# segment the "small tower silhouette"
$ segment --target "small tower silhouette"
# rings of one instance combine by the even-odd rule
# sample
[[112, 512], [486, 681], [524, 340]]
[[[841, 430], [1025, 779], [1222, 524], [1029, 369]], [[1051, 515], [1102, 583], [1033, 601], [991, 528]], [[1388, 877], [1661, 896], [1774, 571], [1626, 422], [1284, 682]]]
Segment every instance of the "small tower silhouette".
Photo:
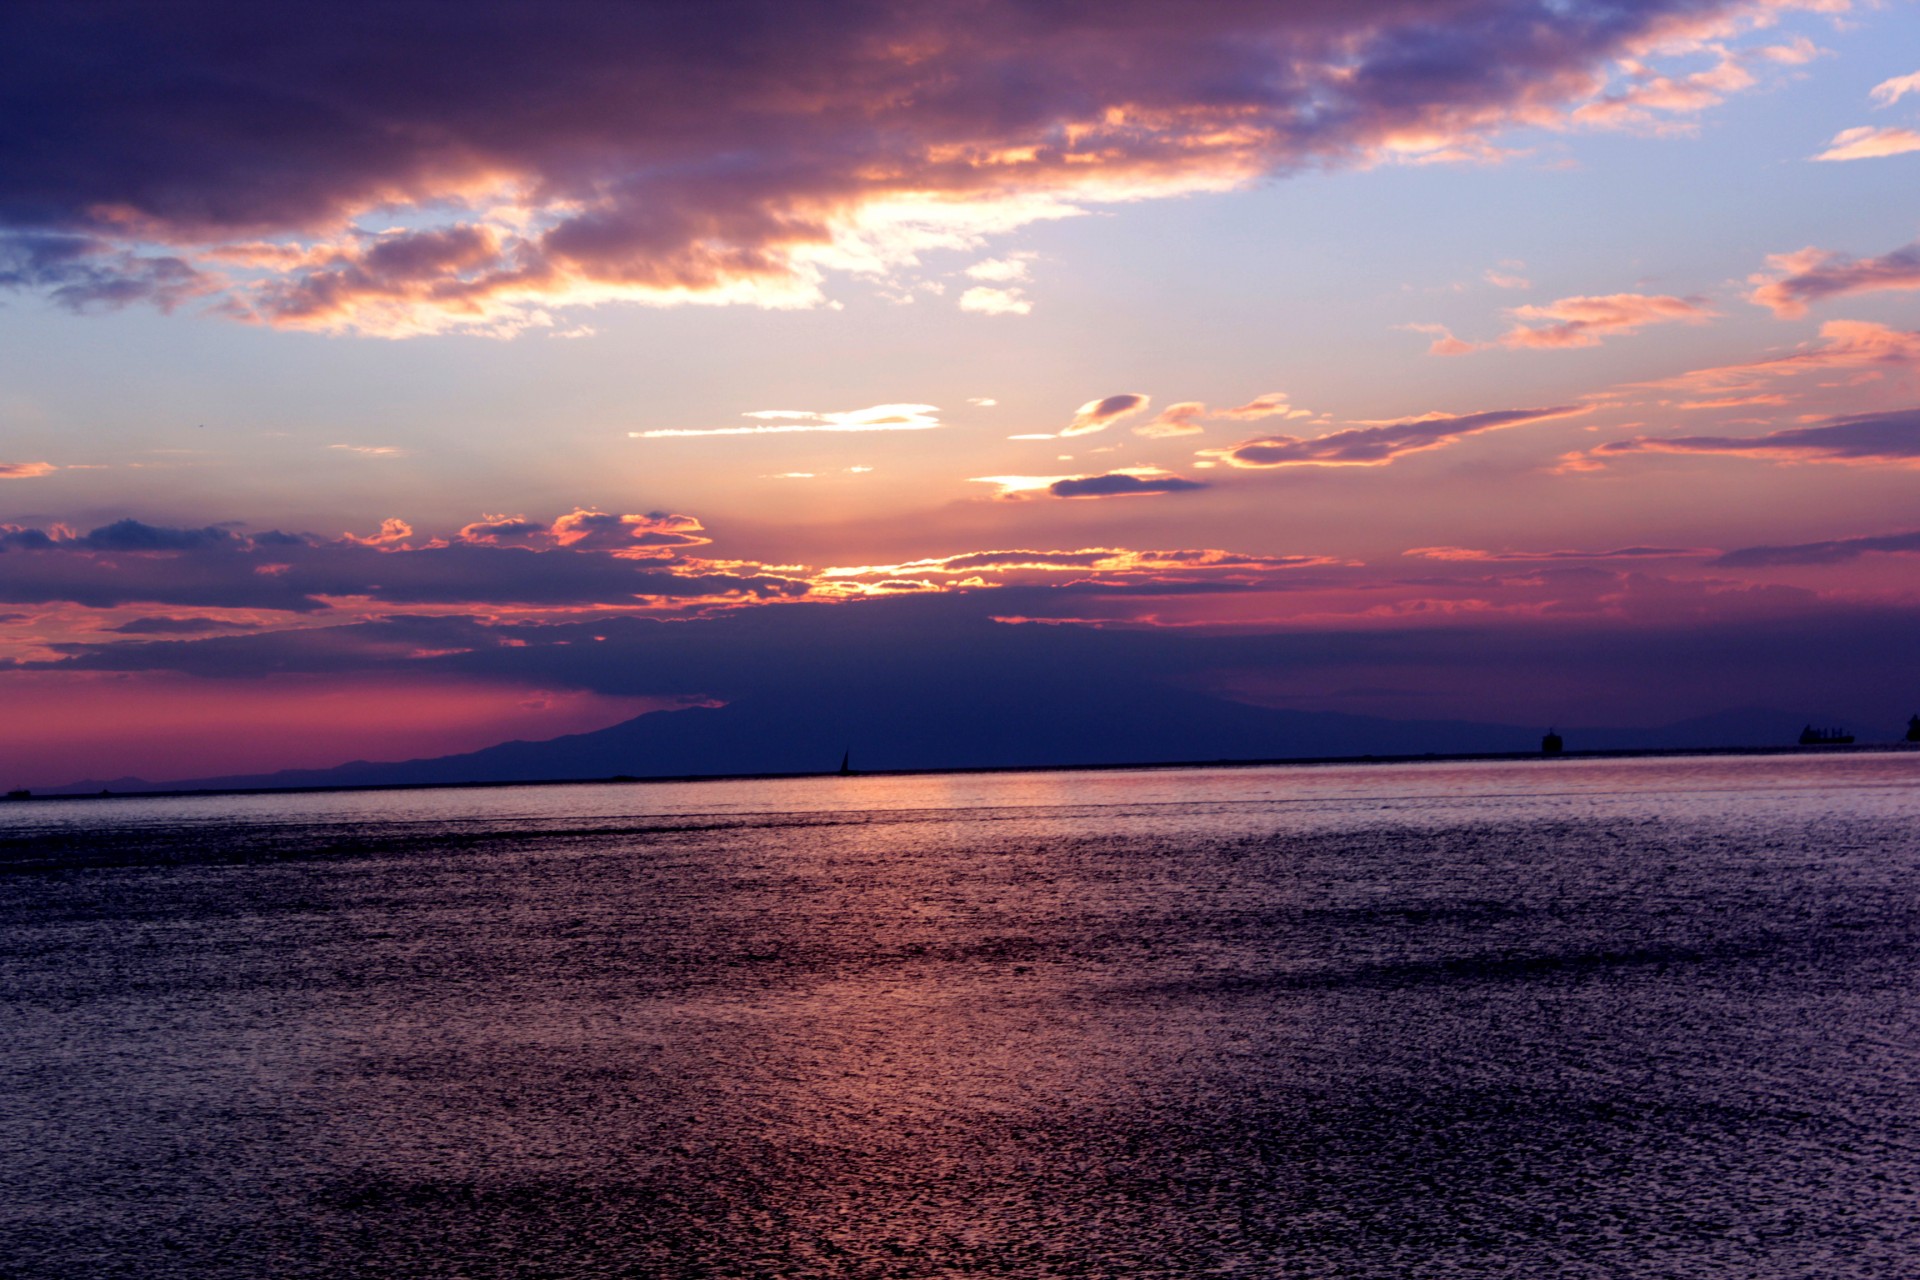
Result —
[[1553, 756], [1561, 754], [1564, 749], [1564, 743], [1562, 737], [1551, 727], [1541, 740], [1541, 751], [1543, 755]]

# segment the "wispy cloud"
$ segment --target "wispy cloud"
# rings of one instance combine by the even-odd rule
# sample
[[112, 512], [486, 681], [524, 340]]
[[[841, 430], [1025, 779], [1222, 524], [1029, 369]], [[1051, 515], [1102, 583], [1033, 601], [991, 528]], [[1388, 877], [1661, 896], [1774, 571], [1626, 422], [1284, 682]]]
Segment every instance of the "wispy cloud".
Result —
[[1874, 87], [1868, 95], [1876, 107], [1890, 107], [1909, 94], [1920, 94], [1920, 70], [1906, 75], [1887, 79]]
[[52, 464], [42, 461], [34, 462], [0, 462], [0, 479], [18, 479], [40, 477], [59, 469]]
[[1149, 438], [1169, 438], [1203, 433], [1205, 429], [1200, 423], [1209, 415], [1204, 401], [1175, 402], [1165, 407], [1150, 421], [1136, 426], [1132, 429], [1134, 434]]
[[1882, 368], [1909, 368], [1920, 366], [1920, 331], [1900, 330], [1870, 322], [1837, 320], [1822, 324], [1818, 341], [1807, 342], [1787, 353], [1736, 364], [1708, 367], [1637, 385], [1652, 389], [1676, 389], [1695, 394], [1719, 396], [1764, 394], [1781, 380], [1839, 369], [1871, 371]]
[[1331, 565], [1338, 562], [1320, 555], [1263, 556], [1213, 549], [1177, 549], [1139, 550], [1106, 547], [1067, 550], [1011, 549], [974, 551], [891, 564], [829, 567], [820, 572], [823, 581], [878, 577], [971, 577], [982, 574], [1019, 574], [1064, 575], [1091, 571], [1106, 574], [1147, 573], [1153, 574], [1188, 573], [1211, 575], [1296, 569]]
[[1878, 535], [1796, 544], [1746, 547], [1731, 551], [1718, 558], [1716, 563], [1728, 567], [1762, 567], [1835, 564], [1854, 560], [1870, 554], [1920, 554], [1920, 530], [1887, 535]]
[[1487, 550], [1448, 546], [1410, 548], [1401, 554], [1409, 557], [1448, 562], [1493, 563], [1518, 563], [1575, 561], [1652, 560], [1701, 557], [1716, 554], [1712, 549], [1650, 546], [1633, 546], [1597, 551], [1570, 549], [1539, 551], [1513, 550]]
[[749, 411], [741, 416], [760, 420], [755, 425], [711, 428], [671, 428], [629, 432], [629, 438], [651, 439], [719, 436], [747, 436], [804, 433], [858, 433], [931, 430], [943, 427], [936, 406], [920, 404], [884, 404], [863, 409], [839, 412], [784, 410]]
[[1438, 355], [1462, 355], [1498, 347], [1513, 349], [1560, 349], [1594, 347], [1608, 337], [1632, 335], [1649, 326], [1678, 322], [1701, 325], [1718, 316], [1701, 298], [1622, 293], [1599, 296], [1573, 296], [1538, 305], [1525, 305], [1508, 310], [1517, 323], [1498, 339], [1483, 344], [1459, 340], [1442, 325], [1410, 325], [1405, 327], [1436, 335], [1429, 352]]
[[1176, 402], [1165, 407], [1150, 421], [1132, 428], [1135, 434], [1150, 438], [1168, 438], [1202, 433], [1205, 428], [1200, 424], [1205, 420], [1251, 421], [1272, 417], [1305, 418], [1313, 416], [1310, 411], [1293, 406], [1284, 392], [1267, 392], [1243, 404], [1231, 408], [1211, 409], [1203, 402], [1195, 401]]
[[1920, 151], [1920, 132], [1900, 126], [1862, 126], [1845, 130], [1835, 135], [1825, 150], [1810, 158], [1815, 161], [1837, 162], [1890, 157]]
[[1920, 408], [1837, 418], [1820, 425], [1782, 429], [1756, 436], [1694, 435], [1663, 437], [1642, 436], [1603, 444], [1588, 453], [1594, 459], [1644, 453], [1725, 455], [1788, 463], [1837, 463], [1859, 465], [1920, 466]]
[[1272, 436], [1246, 441], [1228, 448], [1201, 451], [1199, 455], [1238, 468], [1258, 469], [1303, 466], [1383, 466], [1407, 455], [1445, 447], [1467, 437], [1491, 431], [1575, 415], [1587, 411], [1581, 404], [1491, 411], [1465, 415], [1432, 414], [1419, 418], [1350, 428], [1311, 438]]

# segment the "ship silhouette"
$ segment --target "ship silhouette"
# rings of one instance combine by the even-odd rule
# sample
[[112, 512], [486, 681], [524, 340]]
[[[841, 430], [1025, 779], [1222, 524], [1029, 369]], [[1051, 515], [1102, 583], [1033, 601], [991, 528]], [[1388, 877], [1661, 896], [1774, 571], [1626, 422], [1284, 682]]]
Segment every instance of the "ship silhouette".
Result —
[[1799, 745], [1805, 746], [1824, 745], [1848, 745], [1855, 741], [1854, 736], [1841, 728], [1833, 727], [1817, 729], [1809, 724], [1802, 731], [1798, 738]]

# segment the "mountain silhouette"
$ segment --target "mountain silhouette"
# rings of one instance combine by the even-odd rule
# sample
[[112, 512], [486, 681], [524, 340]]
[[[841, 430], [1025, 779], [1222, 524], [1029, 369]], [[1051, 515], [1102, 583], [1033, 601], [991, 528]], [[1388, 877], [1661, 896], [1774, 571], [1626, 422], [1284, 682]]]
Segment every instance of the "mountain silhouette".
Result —
[[[467, 753], [397, 762], [357, 761], [333, 767], [153, 783], [131, 778], [76, 783], [42, 793], [146, 790], [365, 786], [475, 782], [522, 782], [585, 778], [832, 772], [848, 749], [862, 771], [1537, 751], [1541, 728], [1450, 720], [1400, 720], [1352, 714], [1265, 708], [1162, 685], [1121, 688], [1094, 680], [1001, 680], [988, 686], [940, 680], [760, 692], [723, 706], [652, 712], [600, 730], [539, 741], [513, 741]], [[1789, 744], [1806, 717], [1796, 713], [1747, 709], [1654, 729], [1565, 729], [1569, 750]]]

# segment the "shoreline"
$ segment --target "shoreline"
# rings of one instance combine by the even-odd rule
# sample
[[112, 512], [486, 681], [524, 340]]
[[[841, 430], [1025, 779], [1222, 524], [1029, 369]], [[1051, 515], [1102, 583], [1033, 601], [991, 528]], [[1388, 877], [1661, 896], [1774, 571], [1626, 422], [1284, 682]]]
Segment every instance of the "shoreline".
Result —
[[681, 775], [617, 775], [540, 779], [381, 783], [264, 787], [176, 787], [147, 790], [6, 794], [0, 803], [174, 798], [499, 789], [515, 787], [651, 785], [753, 781], [778, 781], [994, 774], [1278, 768], [1478, 762], [1558, 761], [1743, 756], [1845, 755], [1920, 752], [1920, 743], [1896, 742], [1815, 745], [1624, 748], [1562, 752], [1551, 756], [1538, 751], [1341, 756], [943, 767], [859, 770], [844, 775], [837, 770]]

